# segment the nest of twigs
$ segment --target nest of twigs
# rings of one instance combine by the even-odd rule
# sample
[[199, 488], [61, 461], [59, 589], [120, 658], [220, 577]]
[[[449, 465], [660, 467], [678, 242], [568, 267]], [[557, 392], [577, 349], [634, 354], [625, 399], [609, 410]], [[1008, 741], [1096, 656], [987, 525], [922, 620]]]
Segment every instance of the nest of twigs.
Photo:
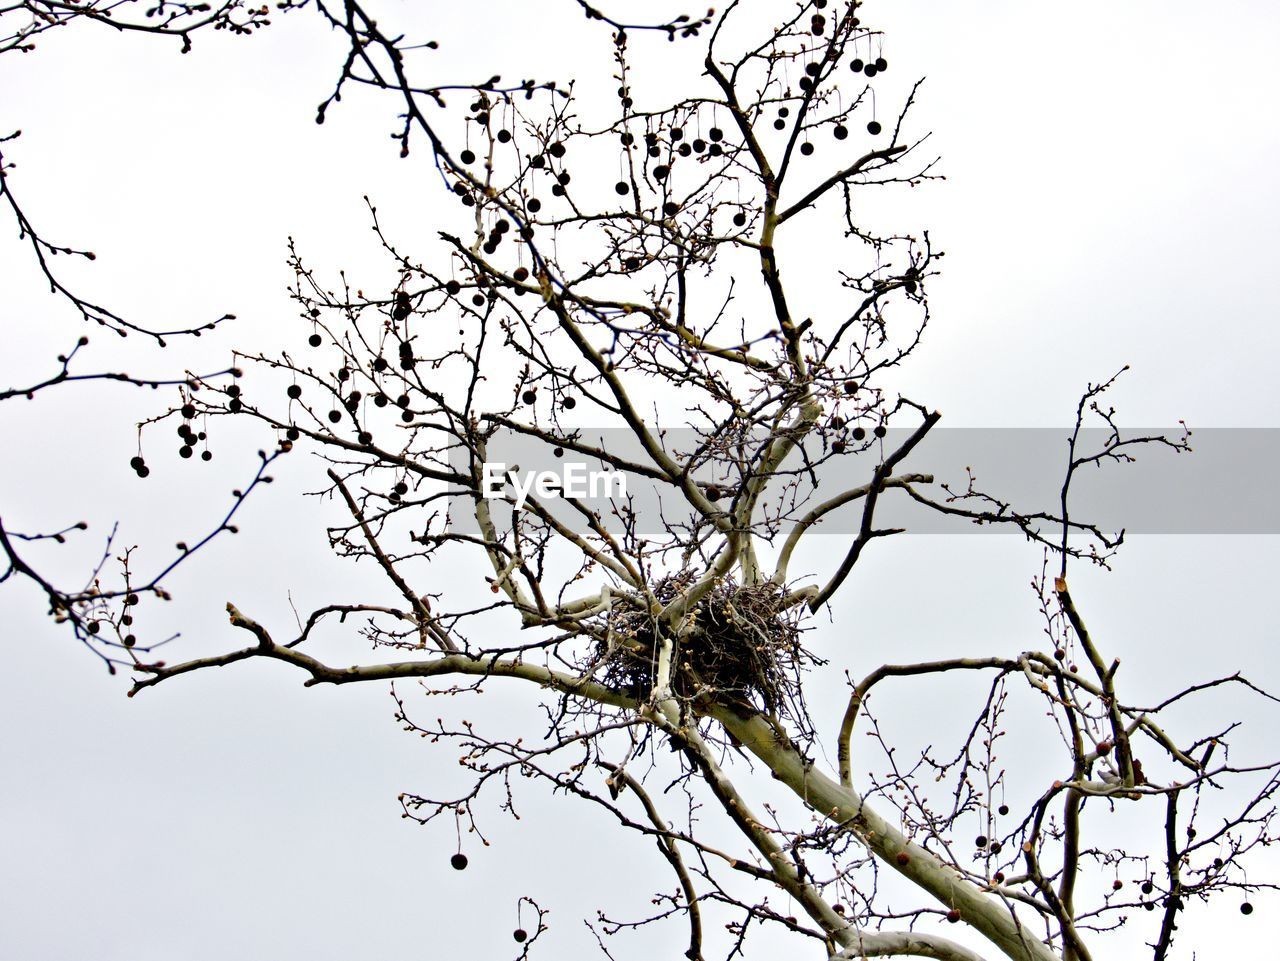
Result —
[[[783, 608], [783, 593], [769, 586], [740, 586], [728, 579], [715, 587], [696, 605], [689, 627], [676, 640], [672, 689], [677, 697], [690, 700], [708, 697], [727, 699], [773, 714], [790, 714], [798, 702], [801, 664], [805, 658], [794, 609]], [[597, 652], [604, 682], [642, 699], [651, 693], [657, 674], [659, 635], [653, 615], [632, 602], [618, 600], [607, 618]], [[654, 594], [663, 605], [674, 599], [695, 580], [694, 572], [686, 571], [661, 580], [654, 588]]]

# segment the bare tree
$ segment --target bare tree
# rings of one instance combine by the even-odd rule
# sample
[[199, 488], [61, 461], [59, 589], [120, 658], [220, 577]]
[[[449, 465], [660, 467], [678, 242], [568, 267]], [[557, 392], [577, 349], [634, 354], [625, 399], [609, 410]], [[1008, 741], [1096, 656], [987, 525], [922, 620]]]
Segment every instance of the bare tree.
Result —
[[[530, 780], [609, 812], [622, 828], [653, 838], [673, 877], [639, 919], [598, 919], [599, 935], [678, 919], [687, 958], [737, 957], [760, 926], [779, 926], [827, 957], [1086, 959], [1105, 956], [1109, 932], [1146, 924], [1153, 959], [1170, 957], [1180, 914], [1218, 894], [1271, 887], [1244, 872], [1251, 851], [1273, 840], [1278, 767], [1230, 761], [1231, 720], [1188, 733], [1165, 727], [1165, 713], [1223, 685], [1275, 700], [1238, 673], [1207, 680], [1146, 706], [1124, 696], [1118, 663], [1090, 633], [1067, 583], [1073, 564], [1105, 564], [1124, 539], [1070, 512], [1072, 481], [1083, 468], [1127, 461], [1143, 448], [1188, 449], [1188, 436], [1127, 435], [1104, 398], [1115, 377], [1088, 386], [1077, 409], [1057, 505], [1026, 511], [976, 487], [937, 483], [917, 452], [941, 414], [892, 388], [892, 372], [915, 352], [929, 322], [927, 291], [941, 256], [926, 233], [866, 222], [865, 195], [918, 186], [936, 175], [913, 115], [916, 87], [899, 103], [876, 102], [877, 76], [891, 70], [885, 40], [850, 3], [747, 4], [658, 24], [630, 24], [588, 6], [615, 63], [607, 107], [555, 81], [422, 83], [433, 45], [407, 37], [349, 0], [313, 6], [350, 45], [321, 122], [350, 86], [371, 87], [396, 100], [398, 149], [451, 191], [458, 214], [425, 250], [412, 252], [368, 209], [394, 278], [360, 283], [311, 265], [296, 246], [290, 261], [301, 328], [297, 352], [245, 352], [232, 377], [186, 376], [178, 403], [147, 426], [178, 425], [185, 457], [225, 417], [259, 424], [267, 438], [257, 483], [277, 456], [305, 447], [327, 460], [326, 493], [346, 517], [328, 530], [334, 551], [385, 576], [380, 596], [337, 600], [302, 615], [296, 632], [227, 606], [247, 644], [215, 657], [162, 662], [136, 622], [159, 579], [136, 585], [126, 567], [124, 594], [58, 597], [80, 639], [136, 677], [131, 694], [198, 670], [266, 658], [295, 666], [310, 684], [393, 683], [404, 728], [456, 746], [472, 780], [460, 797], [401, 796], [406, 817], [483, 828]], [[842, 718], [813, 716], [805, 688], [851, 666], [818, 657], [818, 618], [880, 540], [903, 532], [878, 519], [894, 499], [977, 524], [1009, 525], [1045, 549], [1035, 584], [1045, 634], [937, 661], [881, 664], [853, 679]], [[900, 752], [871, 709], [880, 687], [977, 676], [987, 685], [968, 720], [946, 719], [955, 747]], [[520, 681], [541, 691], [547, 727], [423, 719], [416, 700]], [[622, 486], [592, 497], [498, 459], [505, 444], [626, 479]], [[1046, 782], [1000, 760], [999, 741], [1011, 727], [1038, 727], [1057, 774]], [[851, 533], [820, 578], [795, 576], [792, 562], [816, 530], [852, 517]], [[664, 101], [650, 61], [660, 56], [697, 58], [700, 84]], [[348, 635], [356, 623], [366, 658], [327, 664], [307, 651], [319, 635]], [[432, 591], [437, 570], [475, 570], [474, 590]], [[515, 932], [523, 958], [546, 929], [537, 903], [534, 930]], [[1136, 809], [1145, 835], [1114, 838]], [[1086, 448], [1084, 426], [1096, 417], [1103, 444]]]

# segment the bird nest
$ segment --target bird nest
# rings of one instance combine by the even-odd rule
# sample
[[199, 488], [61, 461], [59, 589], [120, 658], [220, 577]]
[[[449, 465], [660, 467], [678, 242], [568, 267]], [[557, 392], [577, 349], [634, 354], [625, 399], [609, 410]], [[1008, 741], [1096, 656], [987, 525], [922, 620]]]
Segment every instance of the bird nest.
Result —
[[[720, 582], [698, 602], [674, 646], [676, 659], [671, 688], [677, 698], [692, 700], [707, 698], [726, 699], [774, 714], [791, 715], [799, 711], [800, 669], [808, 656], [799, 643], [800, 631], [794, 609], [783, 606], [784, 593], [770, 586], [743, 586], [728, 580]], [[666, 631], [660, 632], [653, 614], [632, 601], [618, 599], [600, 625], [602, 637], [595, 655], [605, 682], [640, 699], [650, 696], [656, 679], [659, 643]], [[659, 581], [653, 592], [659, 602], [667, 605], [695, 581], [694, 572], [685, 571]]]

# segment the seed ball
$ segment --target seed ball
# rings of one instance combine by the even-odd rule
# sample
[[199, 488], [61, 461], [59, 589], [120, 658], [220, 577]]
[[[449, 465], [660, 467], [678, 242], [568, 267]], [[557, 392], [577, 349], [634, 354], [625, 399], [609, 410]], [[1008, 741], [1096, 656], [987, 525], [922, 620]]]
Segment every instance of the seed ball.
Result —
[[895, 859], [898, 865], [903, 866], [907, 865], [910, 861], [910, 856], [906, 851], [902, 851], [897, 854]]
[[522, 399], [525, 404], [533, 404], [536, 399], [536, 392], [531, 389], [522, 392]]
[[196, 411], [193, 405], [188, 404], [181, 407], [181, 413], [184, 418], [190, 419], [195, 417]]
[[372, 436], [370, 432], [364, 431], [365, 432], [360, 432], [357, 439], [360, 445], [365, 446], [371, 446], [373, 441]]
[[302, 391], [300, 386], [296, 384], [288, 386], [287, 391], [287, 395], [292, 399], [296, 399], [300, 398]]
[[989, 840], [984, 836], [980, 835], [975, 838], [975, 844], [978, 848], [982, 848], [986, 846]]
[[719, 487], [713, 485], [706, 488], [706, 496], [709, 501], [714, 502], [719, 501], [722, 495]]
[[741, 227], [745, 225], [747, 220], [746, 214], [740, 211], [733, 216], [732, 221], [735, 226]]
[[1123, 886], [1123, 881], [1119, 879], [1115, 879], [1112, 886], [1114, 890], [1120, 890]]
[[191, 457], [193, 453], [192, 447], [185, 445], [179, 448], [179, 453], [180, 457], [187, 459]]
[[548, 151], [553, 157], [559, 158], [565, 156], [566, 149], [562, 143], [557, 141], [551, 144]]
[[201, 453], [201, 460], [205, 462], [211, 461], [213, 457], [212, 452], [208, 450], [206, 450]]
[[855, 426], [852, 431], [852, 436], [855, 441], [860, 441], [864, 440], [866, 436], [866, 432], [864, 428], [860, 426]]
[[401, 394], [396, 401], [397, 405], [402, 408], [407, 408], [410, 402], [410, 399], [407, 394]]
[[416, 360], [410, 355], [406, 355], [401, 357], [399, 364], [401, 369], [407, 371], [413, 369], [416, 364]]
[[872, 63], [866, 65], [863, 70], [864, 75], [869, 78], [873, 78], [878, 72], [878, 68]]
[[857, 392], [857, 383], [852, 380], [846, 380], [843, 385], [843, 390], [846, 395], [851, 395]]
[[681, 143], [678, 148], [679, 155], [683, 157], [687, 157], [691, 155], [692, 149], [688, 143]]
[[551, 190], [552, 196], [561, 197], [565, 196], [565, 188], [559, 183], [557, 183], [552, 186]]
[[879, 57], [873, 62], [878, 72], [883, 72], [887, 70], [887, 60], [883, 57]]
[[627, 257], [624, 261], [624, 268], [630, 271], [633, 271], [639, 268], [640, 262], [638, 258], [634, 257]]
[[706, 141], [701, 138], [695, 138], [692, 145], [695, 152], [700, 153], [706, 149], [707, 145]]
[[313, 333], [308, 339], [309, 346], [318, 347], [322, 344], [322, 337], [317, 333]]
[[413, 420], [413, 416], [412, 412], [405, 410], [407, 411], [403, 411], [400, 418], [403, 423], [411, 423]]
[[1241, 904], [1240, 909], [1241, 914], [1248, 916], [1253, 913], [1253, 907], [1251, 903], [1247, 901]]
[[576, 407], [576, 399], [572, 397], [566, 397], [563, 402], [563, 407], [566, 409], [572, 409]]
[[819, 73], [821, 68], [819, 63], [815, 62], [811, 62], [805, 66], [805, 73], [811, 76], [815, 76]]
[[845, 442], [841, 440], [838, 440], [832, 443], [832, 451], [837, 454], [840, 454], [844, 452], [846, 448]]
[[149, 467], [145, 466], [138, 468], [136, 472], [138, 477], [142, 478], [146, 478], [150, 473]]
[[478, 292], [472, 296], [472, 304], [478, 307], [483, 306], [486, 301], [486, 297], [482, 294]]
[[990, 850], [992, 854], [999, 854], [1002, 849], [1002, 843], [999, 841], [993, 841], [990, 845]]
[[134, 456], [129, 462], [132, 469], [136, 471], [141, 469], [145, 466], [145, 462], [141, 456]]
[[458, 853], [452, 856], [450, 862], [452, 867], [456, 870], [462, 871], [467, 867], [468, 861], [467, 857], [464, 854]]
[[815, 85], [813, 80], [809, 77], [803, 76], [798, 79], [798, 86], [803, 90], [807, 92], [813, 89]]
[[800, 151], [802, 155], [809, 156], [813, 154], [815, 149], [813, 144], [807, 141], [801, 144]]
[[850, 63], [850, 69], [854, 72], [862, 72], [865, 66], [864, 61], [859, 58], [855, 58]]
[[998, 884], [1004, 882], [1005, 878], [1005, 874], [1001, 871], [997, 871], [993, 878], [994, 882]]
[[630, 187], [625, 181], [620, 181], [615, 184], [615, 192], [622, 197], [630, 192]]
[[378, 407], [386, 407], [389, 401], [385, 394], [381, 394], [376, 395], [373, 402]]
[[300, 432], [297, 428], [291, 427], [286, 430], [286, 438], [290, 441], [297, 441], [300, 437]]
[[903, 285], [904, 290], [909, 294], [915, 294], [918, 288], [917, 282], [913, 280], [906, 280]]
[[342, 418], [341, 412], [335, 409], [328, 412], [328, 420], [332, 423], [338, 423]]
[[136, 636], [132, 634], [128, 634], [123, 639], [123, 643], [126, 648], [132, 648], [136, 643]]
[[521, 943], [525, 942], [528, 936], [525, 930], [518, 928], [513, 933], [513, 937], [516, 942]]
[[881, 133], [883, 128], [878, 121], [873, 120], [867, 123], [867, 132], [872, 135], [877, 135]]
[[1065, 657], [1065, 651], [1060, 648], [1056, 648], [1053, 657], [1057, 660], [1062, 661]]
[[653, 168], [653, 175], [656, 180], [661, 181], [665, 180], [669, 173], [669, 167], [665, 165], [658, 165]]
[[779, 118], [775, 120], [773, 125], [775, 129], [780, 131], [785, 129], [786, 125], [785, 120]]
[[1003, 804], [998, 807], [998, 813], [1002, 816], [1008, 815], [1010, 809], [1007, 805]]
[[721, 129], [717, 127], [712, 127], [709, 132], [709, 139], [713, 142], [717, 142], [723, 139], [723, 133]]
[[470, 164], [475, 162], [476, 156], [472, 150], [465, 149], [458, 155], [461, 162], [465, 164]]
[[496, 137], [499, 142], [506, 143], [511, 141], [512, 137], [511, 132], [505, 129], [501, 129], [497, 134]]
[[92, 635], [97, 635], [100, 630], [100, 624], [96, 621], [91, 621], [86, 626], [87, 632]]
[[623, 146], [631, 146], [634, 142], [634, 137], [630, 132], [625, 132], [620, 135], [620, 140]]
[[961, 919], [961, 914], [958, 909], [952, 908], [947, 915], [948, 922], [952, 923], [956, 923]]
[[405, 495], [408, 491], [408, 485], [402, 481], [394, 485], [394, 490], [397, 495]]
[[877, 425], [873, 430], [874, 435], [878, 438], [883, 438], [886, 436], [887, 432], [886, 428], [882, 425]]
[[553, 455], [558, 458], [563, 457], [564, 453], [564, 448], [560, 447], [556, 447], [553, 451]]
[[239, 412], [243, 406], [242, 402], [238, 398], [234, 398], [228, 403], [228, 408], [232, 413]]
[[836, 140], [846, 140], [849, 134], [847, 127], [842, 124], [835, 126], [833, 133]]
[[673, 201], [664, 202], [663, 208], [664, 214], [669, 217], [674, 216], [679, 212], [679, 205]]

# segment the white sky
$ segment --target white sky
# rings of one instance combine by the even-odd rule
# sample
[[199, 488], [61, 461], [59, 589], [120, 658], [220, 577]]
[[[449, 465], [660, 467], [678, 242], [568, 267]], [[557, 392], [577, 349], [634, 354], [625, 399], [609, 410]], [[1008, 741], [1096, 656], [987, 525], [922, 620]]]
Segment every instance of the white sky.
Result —
[[[893, 198], [895, 216], [924, 225], [947, 255], [931, 292], [935, 326], [907, 376], [911, 391], [966, 427], [1064, 424], [1085, 382], [1134, 366], [1116, 394], [1123, 422], [1193, 426], [1279, 426], [1276, 257], [1280, 10], [1272, 3], [989, 4], [868, 5], [868, 18], [887, 28], [885, 52], [898, 82], [927, 74], [916, 123], [931, 131], [947, 180]], [[39, 615], [39, 598], [24, 585], [0, 592], [0, 961], [502, 957], [511, 948], [515, 897], [532, 893], [554, 912], [545, 958], [595, 956], [580, 917], [642, 910], [654, 884], [667, 885], [651, 846], [618, 837], [605, 823], [563, 799], [535, 800], [515, 826], [493, 817], [495, 844], [460, 875], [447, 870], [448, 830], [413, 830], [397, 817], [400, 790], [421, 790], [452, 776], [453, 759], [397, 732], [384, 689], [306, 690], [281, 666], [247, 665], [165, 684], [128, 702], [123, 685]], [[5, 153], [18, 162], [13, 186], [38, 224], [65, 242], [95, 249], [94, 265], [73, 268], [93, 296], [138, 318], [212, 318], [229, 309], [240, 316], [199, 350], [146, 351], [131, 373], [223, 364], [227, 350], [245, 340], [279, 343], [295, 312], [284, 297], [286, 238], [293, 235], [318, 264], [384, 270], [371, 244], [361, 195], [367, 191], [403, 230], [428, 233], [448, 200], [404, 165], [386, 136], [393, 108], [356, 95], [313, 124], [314, 105], [329, 91], [341, 50], [306, 13], [249, 40], [197, 37], [191, 54], [87, 29], [0, 63], [0, 127], [25, 132]], [[26, 405], [0, 405], [0, 487], [7, 522], [30, 528], [85, 516], [101, 534], [118, 517], [130, 539], [157, 548], [191, 536], [251, 467], [231, 439], [216, 447], [215, 471], [181, 471], [166, 452], [153, 484], [141, 487], [127, 467], [133, 424], [158, 398], [122, 390], [67, 390]], [[1186, 678], [1242, 670], [1280, 689], [1269, 605], [1278, 549], [1275, 538], [1138, 538], [1106, 578], [1077, 574], [1093, 630], [1153, 697]], [[1010, 538], [907, 538], [877, 549], [817, 642], [856, 673], [905, 648], [920, 657], [1036, 644], [1036, 612], [1027, 586], [1038, 556]], [[328, 561], [318, 507], [288, 495], [316, 484], [301, 460], [280, 472], [278, 488], [248, 506], [237, 543], [220, 543], [172, 583], [189, 643], [204, 650], [238, 646], [221, 606], [229, 598], [254, 617], [290, 624], [289, 590], [302, 608], [349, 589], [349, 571]], [[609, 46], [568, 10], [566, 34], [548, 32], [558, 0], [537, 4], [387, 5], [383, 26], [397, 18], [442, 40], [440, 76], [568, 74], [586, 86]], [[78, 333], [7, 232], [0, 243], [1, 383], [12, 383], [67, 346]], [[1275, 936], [1273, 902], [1242, 920], [1231, 903], [1187, 921], [1181, 957], [1213, 931], [1236, 949], [1257, 948]], [[680, 943], [682, 929], [617, 943], [619, 959]], [[574, 864], [574, 852], [617, 851], [610, 863]], [[818, 695], [833, 720], [839, 688]], [[659, 57], [679, 57], [681, 49], [647, 41]], [[512, 713], [528, 707], [518, 696], [502, 700]], [[1199, 955], [1228, 957], [1223, 941]]]

